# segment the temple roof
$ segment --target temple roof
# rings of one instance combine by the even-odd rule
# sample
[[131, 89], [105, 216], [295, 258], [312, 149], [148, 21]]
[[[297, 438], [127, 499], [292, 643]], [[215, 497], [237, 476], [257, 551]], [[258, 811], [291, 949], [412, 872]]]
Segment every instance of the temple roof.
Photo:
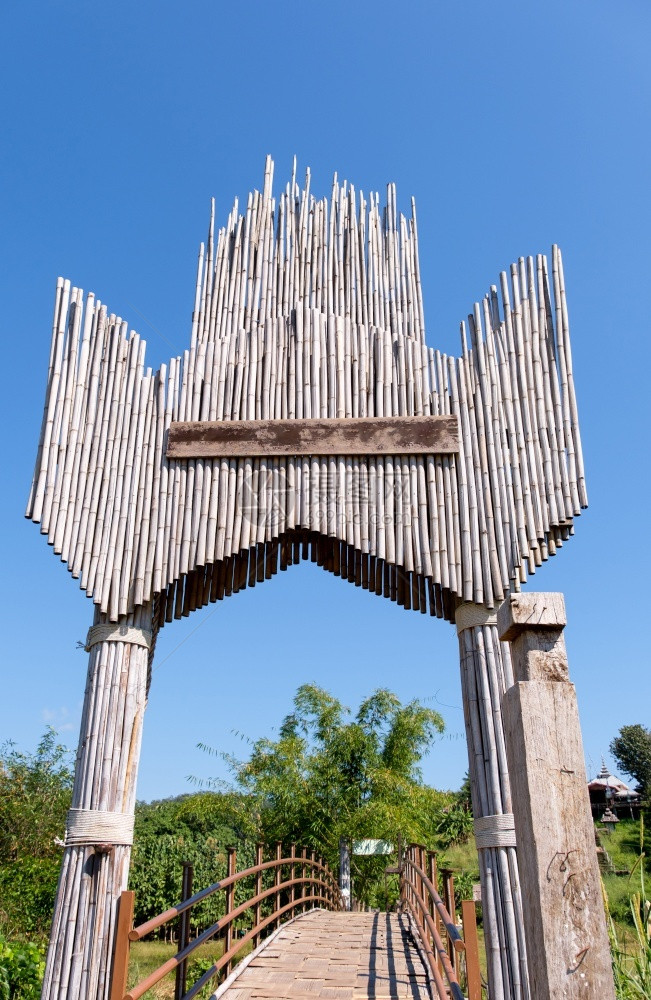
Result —
[[611, 774], [602, 757], [602, 766], [600, 771], [596, 778], [588, 782], [588, 789], [595, 791], [608, 788], [613, 789], [615, 798], [640, 798], [639, 793], [636, 792], [618, 778]]

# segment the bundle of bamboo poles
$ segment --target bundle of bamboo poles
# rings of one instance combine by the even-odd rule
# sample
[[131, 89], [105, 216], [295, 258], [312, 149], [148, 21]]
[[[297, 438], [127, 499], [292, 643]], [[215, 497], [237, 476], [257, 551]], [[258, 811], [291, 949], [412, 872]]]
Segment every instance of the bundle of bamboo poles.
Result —
[[[136, 777], [153, 650], [126, 641], [96, 641], [90, 652], [71, 805], [73, 810], [108, 811], [133, 816], [136, 794]], [[50, 946], [43, 987], [43, 997], [96, 997], [108, 992], [115, 928], [115, 902], [126, 887], [131, 849], [126, 843], [106, 844], [87, 843], [65, 847], [50, 938]], [[146, 604], [130, 615], [127, 624], [139, 630], [151, 630], [152, 607]], [[95, 625], [104, 619], [96, 608]]]
[[[200, 247], [190, 347], [155, 373], [145, 366], [145, 341], [91, 295], [58, 280], [43, 422], [27, 513], [102, 612], [113, 621], [160, 594], [160, 624], [267, 578], [304, 557], [405, 607], [452, 620], [459, 600], [494, 606], [562, 545], [586, 500], [560, 251], [553, 249], [551, 281], [545, 257], [520, 259], [461, 326], [462, 357], [449, 357], [425, 345], [415, 207], [410, 218], [397, 214], [395, 186], [388, 185], [386, 207], [335, 178], [330, 200], [311, 196], [309, 170], [302, 190], [293, 176], [277, 201], [272, 195], [272, 162], [267, 159], [263, 189], [250, 195], [243, 215], [236, 202], [225, 227], [216, 233], [212, 208], [207, 244]], [[168, 460], [164, 454], [171, 421], [420, 415], [458, 414], [461, 443], [457, 455], [417, 456], [255, 458]]]
[[[501, 816], [513, 812], [502, 715], [502, 695], [514, 682], [508, 644], [500, 642], [495, 624], [484, 624], [465, 629], [459, 635], [462, 689], [474, 818]], [[493, 846], [479, 848], [479, 863], [482, 886], [482, 912], [491, 995], [496, 1000], [507, 998], [526, 1000], [530, 995], [529, 988], [522, 902], [516, 846]]]

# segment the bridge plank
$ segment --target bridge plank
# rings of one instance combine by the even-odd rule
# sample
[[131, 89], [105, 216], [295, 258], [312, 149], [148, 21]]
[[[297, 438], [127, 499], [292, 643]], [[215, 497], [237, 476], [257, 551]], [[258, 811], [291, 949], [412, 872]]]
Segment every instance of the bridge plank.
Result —
[[220, 996], [220, 1000], [432, 1000], [428, 977], [419, 955], [410, 939], [404, 918], [396, 914], [374, 913], [332, 913], [316, 910], [302, 916], [280, 931], [269, 950], [263, 949]]
[[318, 455], [414, 455], [455, 453], [459, 450], [458, 418], [452, 415], [438, 416], [370, 417], [366, 418], [245, 420], [174, 422], [170, 425], [167, 449], [167, 458], [265, 457]]

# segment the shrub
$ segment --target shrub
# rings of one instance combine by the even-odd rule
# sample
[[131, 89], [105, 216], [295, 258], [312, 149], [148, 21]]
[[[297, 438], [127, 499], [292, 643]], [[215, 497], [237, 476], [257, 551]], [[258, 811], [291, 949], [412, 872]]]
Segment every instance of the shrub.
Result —
[[0, 1000], [39, 1000], [45, 965], [45, 947], [32, 943], [8, 940], [0, 934]]

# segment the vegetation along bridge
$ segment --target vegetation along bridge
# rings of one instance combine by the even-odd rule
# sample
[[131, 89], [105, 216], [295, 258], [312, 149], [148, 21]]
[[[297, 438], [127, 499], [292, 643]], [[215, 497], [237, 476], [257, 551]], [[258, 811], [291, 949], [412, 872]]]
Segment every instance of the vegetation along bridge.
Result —
[[236, 206], [218, 231], [212, 213], [206, 246], [201, 245], [189, 348], [154, 372], [146, 365], [144, 341], [94, 296], [60, 278], [57, 285], [43, 420], [27, 512], [96, 607], [86, 644], [89, 664], [73, 793], [44, 984], [44, 1000], [108, 1000], [111, 972], [122, 945], [117, 923], [128, 878], [141, 733], [157, 633], [176, 618], [265, 581], [303, 559], [406, 609], [454, 623], [457, 630], [491, 1000], [614, 997], [574, 692], [567, 672], [562, 595], [521, 593], [528, 577], [566, 544], [587, 501], [575, 394], [563, 265], [559, 249], [513, 263], [461, 325], [461, 356], [446, 356], [426, 343], [416, 215], [399, 215], [394, 185], [389, 185], [386, 206], [335, 178], [330, 199], [313, 198], [309, 170], [302, 189], [293, 176], [277, 200], [273, 193], [273, 165], [268, 159], [262, 191], [250, 194], [244, 214]]

